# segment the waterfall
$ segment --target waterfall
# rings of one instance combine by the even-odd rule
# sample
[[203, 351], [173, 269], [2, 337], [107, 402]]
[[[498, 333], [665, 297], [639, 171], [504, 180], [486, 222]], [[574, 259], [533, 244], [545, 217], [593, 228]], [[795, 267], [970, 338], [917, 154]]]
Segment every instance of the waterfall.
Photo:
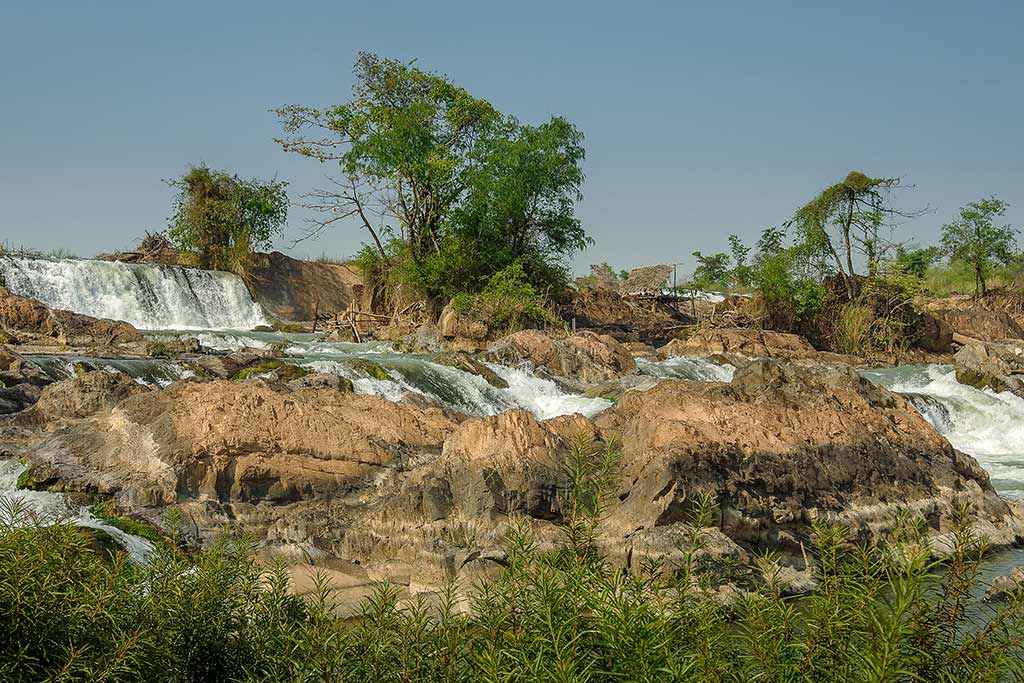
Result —
[[905, 395], [924, 417], [958, 449], [975, 457], [991, 476], [993, 486], [1007, 498], [1024, 500], [1024, 399], [1009, 392], [997, 393], [990, 390], [981, 390], [957, 382], [954, 371], [949, 366], [933, 365], [925, 367], [916, 366], [864, 371], [865, 377], [892, 390]]
[[102, 318], [125, 321], [140, 329], [231, 329], [246, 330], [269, 323], [260, 307], [255, 303], [241, 279], [234, 274], [174, 266], [66, 259], [60, 260], [6, 256], [0, 258], [0, 280], [12, 293], [36, 299], [50, 307]]

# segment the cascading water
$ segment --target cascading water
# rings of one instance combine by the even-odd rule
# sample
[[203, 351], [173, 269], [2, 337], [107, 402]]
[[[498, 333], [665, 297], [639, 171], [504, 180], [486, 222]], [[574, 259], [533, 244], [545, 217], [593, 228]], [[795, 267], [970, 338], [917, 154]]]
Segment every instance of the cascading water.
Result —
[[993, 486], [1005, 497], [1024, 501], [1024, 399], [1008, 392], [999, 393], [974, 388], [957, 382], [954, 371], [948, 366], [934, 365], [929, 367], [911, 366], [863, 371], [863, 375], [870, 380], [906, 396], [932, 425], [948, 438], [954, 447], [975, 457], [991, 476]]
[[679, 356], [656, 362], [640, 359], [636, 361], [639, 370], [644, 374], [663, 379], [679, 379], [704, 382], [731, 382], [736, 368], [729, 365], [718, 363], [706, 358], [687, 356]]
[[59, 260], [6, 256], [0, 258], [0, 280], [12, 293], [37, 299], [51, 308], [67, 310], [95, 317], [126, 321], [141, 329], [231, 329], [246, 330], [268, 323], [259, 305], [254, 302], [241, 279], [234, 274], [174, 266], [66, 259]]
[[17, 526], [30, 524], [49, 525], [60, 523], [68, 523], [105, 532], [124, 548], [133, 562], [147, 564], [155, 551], [151, 541], [127, 533], [107, 523], [93, 515], [88, 508], [72, 505], [64, 494], [45, 491], [17, 490], [17, 480], [27, 467], [15, 459], [1, 459], [0, 464], [0, 511], [5, 523], [13, 523]]

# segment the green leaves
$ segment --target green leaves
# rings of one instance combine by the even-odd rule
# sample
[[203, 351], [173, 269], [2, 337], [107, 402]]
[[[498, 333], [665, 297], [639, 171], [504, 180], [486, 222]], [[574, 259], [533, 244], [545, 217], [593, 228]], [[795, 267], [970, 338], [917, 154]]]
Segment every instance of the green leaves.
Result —
[[993, 225], [994, 219], [1005, 214], [1009, 204], [993, 196], [967, 205], [961, 209], [959, 219], [946, 224], [942, 228], [942, 245], [951, 260], [961, 261], [970, 265], [975, 274], [975, 295], [983, 295], [987, 290], [987, 280], [993, 268], [999, 263], [1008, 264], [1014, 257], [1017, 231], [1008, 225], [999, 227]]
[[[555, 266], [566, 256], [589, 243], [574, 210], [584, 178], [581, 166], [584, 155], [581, 132], [563, 118], [555, 117], [538, 126], [523, 125], [439, 75], [423, 71], [412, 64], [361, 53], [355, 67], [356, 82], [349, 102], [323, 111], [291, 104], [276, 110], [288, 137], [277, 140], [285, 150], [339, 165], [350, 191], [314, 191], [317, 202], [306, 206], [325, 213], [316, 231], [344, 216], [357, 216], [375, 240], [392, 224], [405, 246], [402, 257], [413, 261], [410, 283], [435, 296], [478, 291], [490, 276], [520, 259]], [[547, 268], [529, 269], [530, 276]], [[401, 269], [394, 261], [387, 267]]]
[[167, 183], [179, 191], [167, 234], [178, 248], [193, 255], [197, 266], [245, 274], [254, 251], [268, 248], [274, 237], [283, 231], [289, 204], [284, 181], [245, 180], [223, 171], [214, 171], [203, 165], [193, 167], [180, 178]]

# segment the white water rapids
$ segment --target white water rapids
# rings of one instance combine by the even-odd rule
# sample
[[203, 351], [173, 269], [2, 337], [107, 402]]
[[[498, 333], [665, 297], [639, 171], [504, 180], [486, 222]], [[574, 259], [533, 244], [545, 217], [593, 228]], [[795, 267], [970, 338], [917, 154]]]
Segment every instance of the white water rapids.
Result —
[[162, 329], [233, 329], [246, 330], [268, 323], [260, 306], [254, 302], [242, 280], [234, 274], [173, 266], [67, 259], [58, 260], [0, 255], [0, 280], [12, 293], [36, 299], [50, 307], [102, 318], [125, 321], [143, 330]]
[[975, 457], [991, 476], [993, 485], [1004, 497], [1024, 501], [1024, 399], [1009, 392], [998, 393], [974, 388], [956, 381], [955, 373], [950, 366], [933, 365], [928, 367], [912, 366], [863, 371], [863, 375], [870, 380], [906, 396], [930, 423], [958, 449]]
[[153, 545], [148, 540], [126, 533], [96, 517], [87, 507], [72, 504], [64, 494], [45, 491], [17, 490], [17, 480], [27, 467], [15, 459], [0, 459], [0, 515], [5, 523], [14, 523], [18, 525], [68, 523], [105, 532], [123, 547], [132, 561], [142, 564], [148, 563], [154, 551]]

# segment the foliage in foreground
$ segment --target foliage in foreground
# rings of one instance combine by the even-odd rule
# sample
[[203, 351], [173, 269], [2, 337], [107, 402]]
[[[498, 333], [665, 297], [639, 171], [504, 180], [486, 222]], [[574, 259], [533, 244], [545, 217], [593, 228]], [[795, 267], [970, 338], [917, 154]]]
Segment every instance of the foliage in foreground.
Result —
[[494, 579], [476, 586], [469, 616], [452, 588], [431, 604], [419, 600], [400, 610], [398, 589], [380, 584], [357, 619], [337, 619], [333, 593], [322, 579], [305, 599], [290, 594], [286, 568], [257, 565], [244, 542], [226, 538], [194, 557], [161, 548], [150, 567], [138, 567], [93, 551], [87, 532], [68, 526], [16, 528], [8, 518], [0, 527], [0, 677], [13, 683], [36, 681], [310, 681], [1002, 681], [1023, 680], [1022, 635], [1024, 600], [1020, 596], [1000, 609], [981, 612], [970, 595], [977, 582], [981, 549], [965, 526], [956, 533], [956, 551], [940, 573], [913, 524], [880, 544], [851, 545], [838, 527], [817, 525], [811, 558], [820, 587], [816, 595], [800, 599], [783, 597], [784, 582], [771, 555], [757, 560], [758, 579], [731, 609], [707, 599], [710, 574], [700, 561], [701, 527], [710, 517], [710, 505], [701, 501], [674, 572], [652, 564], [626, 571], [610, 567], [593, 543], [600, 507], [586, 490], [599, 476], [583, 474], [574, 479], [578, 503], [569, 506], [562, 547], [542, 553], [525, 523], [513, 523], [507, 539], [508, 566]]

